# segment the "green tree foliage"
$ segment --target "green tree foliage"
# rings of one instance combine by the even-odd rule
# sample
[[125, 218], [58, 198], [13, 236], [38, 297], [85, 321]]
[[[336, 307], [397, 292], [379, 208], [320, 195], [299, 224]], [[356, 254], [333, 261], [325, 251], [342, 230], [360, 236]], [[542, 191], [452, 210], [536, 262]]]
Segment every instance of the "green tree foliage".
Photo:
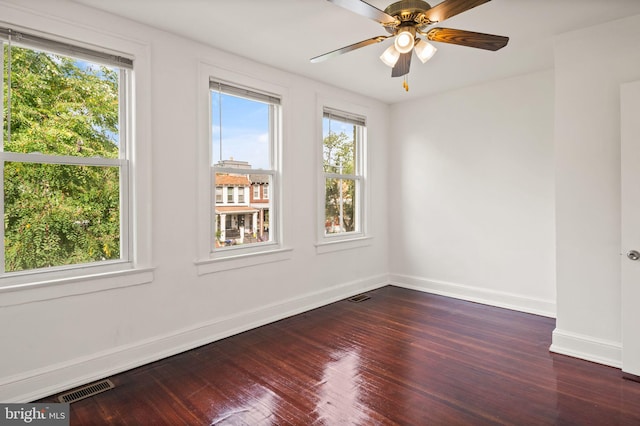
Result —
[[[344, 179], [326, 178], [325, 183], [325, 227], [328, 232], [349, 232], [355, 230], [354, 204], [355, 200], [355, 181], [351, 179]], [[355, 170], [355, 126], [352, 137], [343, 132], [339, 133], [331, 132], [323, 139], [323, 168], [325, 173], [338, 173], [344, 175], [353, 175]], [[342, 231], [336, 231], [336, 226], [341, 227]]]
[[[120, 237], [119, 196], [119, 171], [117, 167], [110, 167], [4, 162], [4, 225], [5, 271], [15, 271], [119, 258]], [[4, 150], [8, 152], [89, 157], [117, 158], [119, 154], [118, 139], [119, 108], [118, 93], [118, 72], [112, 69], [48, 53], [11, 46], [10, 103], [9, 109], [9, 47], [4, 45]]]

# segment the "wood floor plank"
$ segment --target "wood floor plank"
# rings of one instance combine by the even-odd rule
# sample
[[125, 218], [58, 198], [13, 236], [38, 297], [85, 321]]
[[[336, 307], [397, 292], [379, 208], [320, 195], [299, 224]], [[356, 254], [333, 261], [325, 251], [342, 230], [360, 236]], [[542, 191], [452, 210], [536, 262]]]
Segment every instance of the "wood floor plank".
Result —
[[622, 379], [620, 370], [548, 352], [555, 320], [547, 318], [400, 288], [388, 286], [368, 293], [371, 299], [357, 303], [345, 300], [264, 326], [112, 377], [117, 388], [71, 405], [71, 425], [144, 425], [148, 424], [225, 425], [405, 425], [441, 424], [506, 425], [593, 424], [640, 425], [640, 383]]

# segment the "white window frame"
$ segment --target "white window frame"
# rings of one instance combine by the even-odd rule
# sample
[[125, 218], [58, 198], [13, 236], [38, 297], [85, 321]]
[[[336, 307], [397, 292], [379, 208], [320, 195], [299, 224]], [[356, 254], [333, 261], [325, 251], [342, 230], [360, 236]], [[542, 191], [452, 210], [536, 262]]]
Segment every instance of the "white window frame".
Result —
[[[150, 283], [153, 279], [153, 269], [151, 265], [150, 156], [148, 133], [150, 103], [148, 46], [120, 37], [114, 37], [88, 28], [78, 29], [70, 39], [64, 36], [68, 28], [54, 19], [43, 18], [47, 33], [13, 22], [0, 26], [22, 34], [20, 44], [12, 39], [12, 44], [118, 66], [111, 59], [122, 58], [133, 65], [130, 70], [120, 76], [121, 106], [124, 110], [121, 120], [120, 136], [125, 154], [117, 159], [104, 159], [49, 155], [34, 153], [28, 154], [5, 152], [0, 154], [3, 168], [6, 161], [14, 161], [47, 164], [61, 164], [99, 166], [116, 166], [120, 168], [121, 206], [121, 259], [4, 273], [0, 274], [0, 306], [6, 306], [88, 293], [110, 289]], [[129, 160], [136, 157], [135, 165]], [[0, 35], [4, 42], [6, 36]]]
[[261, 199], [260, 190], [261, 185], [256, 183], [254, 183], [253, 186], [253, 199], [255, 200], [259, 200]]
[[[368, 171], [367, 126], [367, 108], [338, 99], [329, 99], [319, 96], [317, 106], [318, 125], [317, 162], [318, 167], [317, 190], [317, 234], [316, 251], [319, 254], [371, 245], [371, 238], [369, 234], [370, 202], [369, 190], [367, 182]], [[323, 147], [324, 143], [323, 130], [323, 118], [329, 113], [338, 119], [345, 119], [364, 123], [358, 127], [358, 132], [355, 143], [356, 157], [355, 173], [351, 175], [342, 175], [338, 173], [325, 173], [323, 169]], [[356, 227], [354, 231], [332, 234], [325, 234], [325, 183], [327, 178], [340, 178], [341, 176], [355, 181], [356, 187], [355, 213], [356, 219]]]
[[[283, 188], [282, 179], [283, 170], [282, 153], [286, 130], [287, 98], [288, 90], [281, 86], [266, 82], [259, 78], [221, 68], [202, 61], [199, 67], [198, 118], [199, 140], [198, 149], [200, 161], [198, 165], [198, 258], [195, 262], [200, 275], [290, 259], [292, 250], [284, 245], [285, 233], [282, 224], [286, 223], [282, 199]], [[253, 169], [243, 169], [218, 167], [212, 168], [211, 136], [211, 106], [210, 81], [221, 82], [236, 87], [275, 96], [281, 100], [276, 117], [277, 124], [273, 130], [271, 156], [272, 169], [269, 171]], [[213, 250], [212, 239], [214, 232], [215, 211], [211, 202], [212, 186], [215, 179], [215, 172], [226, 173], [267, 174], [271, 175], [271, 183], [275, 189], [270, 209], [270, 235], [273, 241], [243, 246], [227, 247], [223, 250]]]

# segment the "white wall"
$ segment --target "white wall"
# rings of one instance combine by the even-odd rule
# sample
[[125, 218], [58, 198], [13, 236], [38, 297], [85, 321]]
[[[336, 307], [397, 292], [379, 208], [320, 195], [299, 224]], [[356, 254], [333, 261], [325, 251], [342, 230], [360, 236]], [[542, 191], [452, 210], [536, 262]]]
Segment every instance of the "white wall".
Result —
[[393, 248], [390, 259], [391, 279], [395, 284], [550, 316], [555, 316], [553, 129], [554, 75], [550, 70], [444, 93], [417, 101], [392, 105], [392, 125], [389, 229]]
[[[126, 369], [277, 319], [334, 301], [387, 283], [388, 246], [385, 197], [372, 197], [371, 244], [357, 249], [317, 254], [316, 249], [316, 174], [319, 113], [317, 106], [317, 96], [361, 106], [369, 112], [370, 185], [380, 194], [387, 193], [387, 125], [388, 105], [277, 70], [147, 27], [65, 1], [29, 0], [0, 1], [0, 21], [86, 41], [85, 36], [97, 43], [112, 36], [147, 46], [150, 70], [138, 72], [139, 83], [147, 85], [151, 92], [138, 102], [149, 105], [149, 135], [151, 139], [151, 215], [153, 279], [152, 283], [71, 296], [56, 297], [54, 288], [43, 300], [0, 307], [0, 401], [28, 401]], [[293, 250], [289, 260], [198, 276], [196, 266], [198, 234], [207, 231], [197, 228], [198, 100], [198, 72], [201, 61], [287, 88], [289, 99], [285, 134], [284, 181], [285, 245]]]
[[556, 148], [557, 294], [557, 327], [554, 332], [552, 350], [619, 367], [621, 358], [620, 223], [620, 84], [640, 79], [640, 16], [635, 16], [566, 34], [557, 38], [555, 48], [556, 110], [555, 142]]

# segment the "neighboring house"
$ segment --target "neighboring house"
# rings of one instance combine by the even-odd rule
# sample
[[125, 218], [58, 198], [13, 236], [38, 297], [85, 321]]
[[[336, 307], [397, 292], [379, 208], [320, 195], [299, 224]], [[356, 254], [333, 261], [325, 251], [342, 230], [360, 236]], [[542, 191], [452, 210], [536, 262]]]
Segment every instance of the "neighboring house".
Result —
[[260, 240], [264, 241], [268, 239], [269, 223], [270, 190], [269, 183], [269, 175], [250, 174], [248, 179], [251, 181], [250, 202], [250, 206], [258, 211], [258, 224], [257, 235]]
[[216, 173], [215, 180], [216, 185], [215, 194], [216, 234], [217, 240], [226, 244], [241, 243], [245, 242], [245, 237], [251, 237], [255, 238], [258, 227], [258, 210], [250, 206], [250, 191], [251, 183], [247, 175], [224, 174]]
[[[216, 184], [216, 229], [217, 241], [228, 244], [263, 241], [268, 241], [270, 206], [270, 179], [269, 175], [254, 174], [216, 173], [215, 180]], [[251, 165], [245, 161], [231, 159], [218, 162], [217, 166], [226, 168], [251, 169]]]

